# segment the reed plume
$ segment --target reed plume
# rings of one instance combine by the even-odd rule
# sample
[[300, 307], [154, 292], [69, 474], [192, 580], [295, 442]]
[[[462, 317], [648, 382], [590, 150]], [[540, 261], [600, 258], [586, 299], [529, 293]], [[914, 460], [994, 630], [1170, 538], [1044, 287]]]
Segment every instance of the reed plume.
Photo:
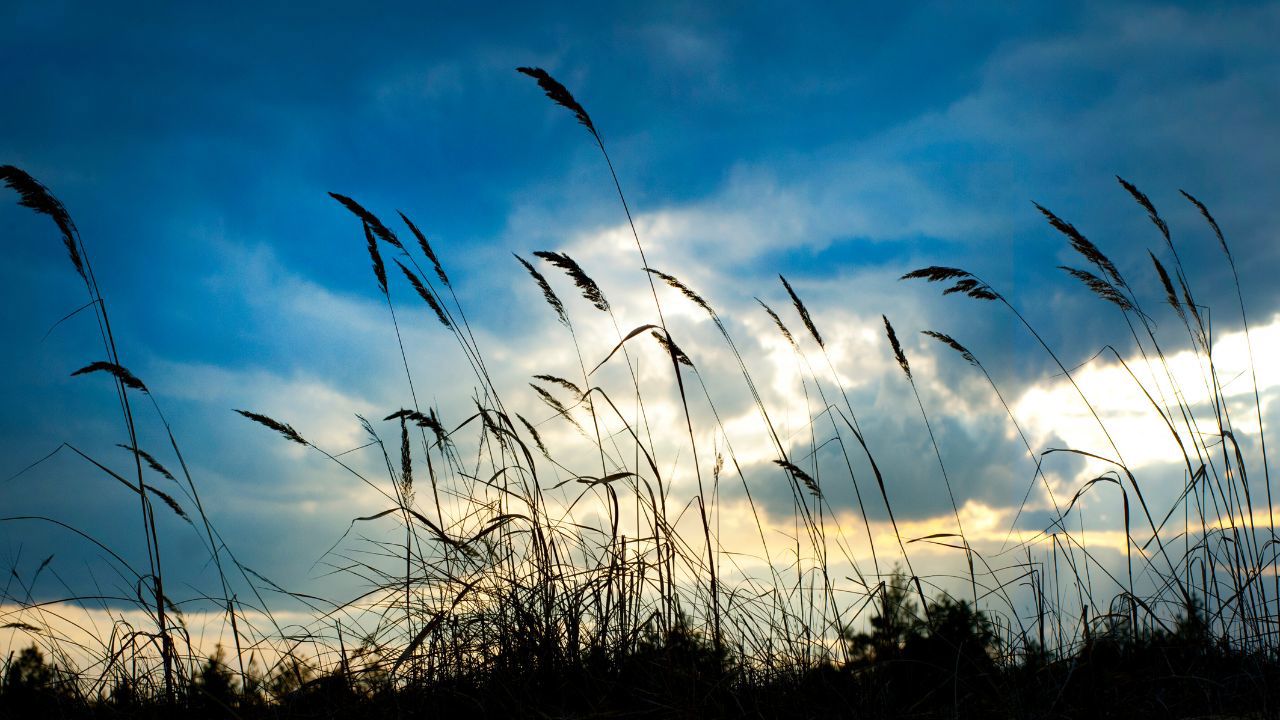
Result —
[[825, 347], [824, 341], [812, 319], [806, 306], [795, 292], [784, 276], [780, 275], [778, 276], [791, 299], [804, 324], [820, 347]]
[[304, 445], [311, 445], [302, 436], [288, 424], [281, 423], [267, 416], [246, 410], [237, 409], [234, 411], [245, 417], [278, 432], [291, 441]]
[[149, 393], [148, 388], [135, 376], [129, 370], [118, 364], [105, 361], [96, 361], [73, 372], [70, 376], [76, 376], [98, 372], [108, 372], [127, 387], [145, 393]]
[[1167, 243], [1171, 242], [1170, 233], [1167, 223], [1161, 217], [1148, 196], [1131, 183], [1117, 175], [1116, 179], [1121, 185], [1148, 214], [1149, 219], [1159, 230]]
[[2, 165], [0, 169], [0, 180], [8, 187], [18, 192], [20, 197], [19, 204], [51, 218], [59, 228], [64, 243], [74, 267], [83, 280], [88, 281], [83, 261], [78, 248], [78, 230], [64, 206], [44, 185], [19, 168], [9, 165]]
[[902, 370], [910, 380], [912, 377], [912, 373], [907, 359], [898, 339], [895, 331], [890, 322], [884, 314], [882, 317], [887, 336], [896, 360]]
[[1166, 293], [1166, 299], [1169, 304], [1176, 312], [1181, 319], [1186, 323], [1186, 315], [1177, 295], [1170, 276], [1163, 265], [1154, 254], [1148, 251], [1150, 257], [1164, 289]]
[[961, 293], [975, 299], [986, 300], [995, 300], [1000, 299], [1000, 295], [975, 276], [968, 272], [957, 268], [942, 266], [930, 266], [912, 271], [900, 276], [899, 280], [923, 279], [929, 282], [945, 282], [953, 280], [958, 280], [951, 287], [943, 291], [943, 294]]
[[716, 315], [715, 311], [705, 299], [677, 278], [672, 275], [650, 267], [646, 267], [645, 271], [654, 276], [659, 278], [678, 291], [688, 299], [693, 302], [714, 318]]
[[547, 382], [561, 386], [573, 393], [577, 397], [582, 397], [584, 393], [578, 385], [564, 378], [547, 374], [541, 374], [533, 376], [534, 378], [542, 381]]
[[174, 475], [154, 458], [151, 454], [141, 449], [118, 443], [117, 447], [121, 448], [137, 456], [146, 462], [151, 469], [167, 479], [176, 482]]
[[1093, 292], [1101, 298], [1116, 305], [1125, 312], [1136, 310], [1128, 298], [1121, 293], [1115, 286], [1103, 279], [1087, 271], [1060, 265], [1059, 268], [1080, 281]]
[[542, 454], [549, 458], [550, 454], [540, 435], [534, 426], [525, 418], [517, 412], [516, 417], [524, 426], [534, 440], [536, 445]]
[[547, 251], [534, 251], [534, 255], [541, 258], [562, 269], [573, 281], [582, 293], [584, 298], [599, 310], [606, 312], [610, 311], [610, 306], [596, 282], [590, 278], [574, 260], [566, 254]]
[[369, 224], [365, 223], [363, 227], [372, 266], [380, 290], [384, 295], [388, 295], [388, 285], [385, 267], [380, 253], [377, 247], [377, 242]]
[[535, 384], [531, 383], [529, 385], [535, 390], [541, 400], [559, 415], [563, 417], [567, 420], [576, 428], [583, 432], [582, 426], [577, 422], [569, 412], [567, 407], [545, 389]]
[[328, 194], [340, 203], [355, 215], [381, 239], [399, 250], [404, 251], [403, 245], [396, 235], [380, 221], [377, 217], [354, 200], [341, 194], [331, 192]]
[[516, 71], [536, 79], [539, 86], [551, 100], [574, 113], [578, 121], [594, 135], [598, 137], [596, 129], [585, 109], [575, 100], [567, 88], [553, 78], [544, 69], [533, 67], [518, 67]]
[[402, 497], [407, 506], [411, 501], [413, 486], [413, 479], [411, 449], [408, 428], [405, 417], [400, 417], [401, 441], [401, 475], [400, 488]]
[[182, 507], [173, 497], [151, 484], [145, 484], [146, 491], [150, 494], [157, 496], [181, 519], [193, 525], [191, 519]]
[[543, 275], [527, 261], [519, 256], [512, 254], [532, 277], [540, 289], [546, 301], [556, 313], [558, 321], [567, 328], [570, 324], [564, 306]]
[[929, 330], [925, 330], [921, 333], [939, 341], [961, 354], [962, 358], [971, 365], [978, 366], [976, 358], [969, 350], [949, 335], [940, 332]]
[[393, 260], [400, 269], [413, 288], [435, 314], [439, 322], [446, 328], [452, 328], [452, 325], [434, 294], [422, 283], [418, 276], [397, 259]]
[[403, 419], [414, 422], [418, 427], [432, 430], [436, 437], [438, 445], [443, 445], [447, 443], [448, 435], [436, 415], [434, 409], [429, 409], [429, 412], [425, 414], [415, 410], [402, 409], [385, 417], [384, 421]]
[[794, 479], [805, 487], [817, 498], [821, 498], [822, 494], [816, 481], [806, 472], [788, 460], [780, 459], [775, 459], [773, 462], [788, 472]]
[[663, 349], [666, 352], [674, 357], [677, 363], [685, 365], [694, 369], [694, 364], [684, 351], [664, 334], [656, 330], [651, 330], [651, 334]]
[[1051, 226], [1067, 237], [1072, 247], [1087, 260], [1101, 269], [1117, 287], [1128, 288], [1127, 284], [1112, 261], [1093, 243], [1089, 240], [1070, 223], [1063, 220], [1049, 210], [1037, 203], [1032, 203], [1045, 217]]
[[397, 212], [402, 220], [417, 240], [422, 251], [432, 264], [435, 271], [440, 280], [446, 287], [450, 286], [450, 282], [444, 270], [442, 265], [425, 235], [417, 227], [403, 212]]
[[1206, 206], [1195, 197], [1183, 190], [1178, 191], [1189, 201], [1194, 205], [1210, 226], [1219, 242], [1220, 246], [1234, 269], [1234, 259], [1228, 247], [1223, 234], [1217, 222]]
[[798, 350], [798, 346], [791, 332], [778, 315], [770, 306], [758, 298], [755, 298], [774, 323], [777, 328], [783, 336], [793, 348]]

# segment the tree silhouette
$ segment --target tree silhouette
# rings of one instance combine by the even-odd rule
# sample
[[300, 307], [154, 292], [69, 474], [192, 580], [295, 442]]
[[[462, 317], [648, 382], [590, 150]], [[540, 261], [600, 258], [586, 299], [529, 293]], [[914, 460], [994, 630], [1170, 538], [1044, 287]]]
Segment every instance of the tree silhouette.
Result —
[[922, 625], [917, 616], [917, 606], [912, 597], [909, 580], [900, 567], [895, 567], [889, 578], [876, 589], [878, 611], [869, 621], [869, 631], [853, 633], [846, 627], [845, 636], [849, 643], [851, 658], [855, 663], [878, 663], [900, 658], [906, 647], [921, 637]]
[[233, 674], [226, 663], [225, 652], [222, 646], [218, 645], [213, 656], [208, 658], [195, 677], [193, 682], [194, 696], [194, 704], [212, 709], [230, 709], [236, 704], [236, 693]]
[[0, 685], [0, 717], [20, 717], [61, 716], [61, 708], [74, 699], [67, 675], [54, 665], [47, 663], [42, 652], [33, 644], [19, 652], [16, 658], [11, 654], [3, 673], [3, 681]]

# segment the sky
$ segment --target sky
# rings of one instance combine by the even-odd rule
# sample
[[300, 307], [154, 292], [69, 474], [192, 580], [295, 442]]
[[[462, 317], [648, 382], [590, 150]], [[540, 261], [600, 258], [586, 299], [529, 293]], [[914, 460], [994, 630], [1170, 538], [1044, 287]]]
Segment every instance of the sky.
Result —
[[[1275, 207], [1280, 105], [1280, 7], [1273, 3], [843, 4], [839, 8], [752, 3], [715, 7], [676, 3], [350, 5], [221, 4], [214, 9], [146, 2], [122, 11], [95, 3], [12, 2], [0, 32], [0, 163], [19, 166], [50, 187], [75, 218], [104, 293], [123, 363], [150, 387], [180, 443], [210, 517], [243, 562], [286, 587], [333, 596], [359, 591], [358, 579], [325, 574], [325, 552], [357, 517], [384, 502], [330, 464], [231, 412], [242, 407], [283, 420], [335, 455], [365, 443], [356, 413], [376, 420], [409, 402], [395, 331], [371, 271], [360, 223], [326, 193], [347, 194], [390, 223], [401, 210], [430, 236], [501, 389], [552, 440], [575, 441], [527, 388], [532, 374], [580, 375], [579, 358], [515, 255], [550, 249], [571, 254], [606, 292], [624, 329], [655, 321], [653, 301], [608, 169], [590, 135], [515, 67], [545, 67], [589, 112], [608, 149], [650, 264], [695, 287], [724, 320], [793, 451], [816, 473], [839, 475], [828, 426], [810, 425], [815, 374], [832, 394], [838, 377], [890, 481], [900, 521], [941, 529], [952, 515], [918, 406], [885, 340], [882, 313], [897, 328], [967, 524], [1002, 539], [1034, 477], [1034, 465], [985, 378], [918, 330], [943, 330], [970, 348], [990, 371], [1037, 452], [1055, 446], [1099, 451], [1104, 440], [1054, 362], [1007, 310], [897, 277], [922, 265], [958, 266], [977, 274], [1011, 301], [1071, 369], [1156, 497], [1172, 500], [1182, 484], [1176, 453], [1138, 389], [1104, 346], [1132, 359], [1133, 341], [1121, 315], [1057, 268], [1085, 265], [1032, 205], [1039, 202], [1076, 226], [1114, 260], [1169, 338], [1166, 350], [1191, 388], [1198, 369], [1151, 267], [1148, 250], [1169, 261], [1163, 240], [1115, 176], [1144, 190], [1167, 221], [1198, 302], [1209, 307], [1246, 453], [1257, 452], [1252, 380], [1230, 266], [1182, 189], [1208, 204], [1231, 243], [1250, 324], [1264, 428], [1275, 425], [1280, 329]], [[103, 354], [87, 312], [58, 323], [87, 300], [51, 223], [18, 206], [12, 193], [0, 205], [0, 338], [0, 515], [55, 517], [141, 559], [136, 499], [67, 450], [23, 472], [66, 442], [114, 468], [129, 466], [111, 388], [102, 377], [69, 377]], [[728, 430], [707, 432], [706, 447], [733, 442], [747, 482], [772, 523], [786, 527], [793, 505], [732, 357], [701, 309], [659, 287], [674, 338], [693, 359]], [[475, 383], [456, 345], [397, 277], [391, 289], [419, 397], [456, 421], [469, 414]], [[32, 596], [56, 599], [103, 580], [97, 551], [59, 526], [35, 520], [0, 522], [0, 559], [28, 579], [49, 555], [55, 556]], [[541, 265], [568, 306], [587, 368], [607, 356], [618, 336], [550, 265]], [[161, 526], [192, 595], [208, 580], [198, 533], [169, 517]], [[1077, 457], [1055, 456], [1045, 467], [1064, 497], [1099, 470]], [[826, 341], [831, 371], [790, 304], [780, 273], [805, 301]], [[722, 516], [726, 545], [743, 519], [742, 491], [725, 486]], [[851, 489], [832, 480], [830, 509], [849, 524], [861, 523]], [[755, 299], [777, 309], [806, 351], [795, 355]], [[1048, 497], [1034, 489], [1021, 528], [1048, 524]], [[668, 391], [656, 391], [651, 412], [671, 426], [681, 417]], [[1091, 517], [1105, 531], [1118, 523], [1115, 499], [1101, 499]], [[153, 418], [145, 435], [162, 461], [174, 463]], [[678, 433], [666, 438], [673, 469], [685, 461]], [[355, 453], [352, 463], [376, 469], [378, 458]], [[884, 523], [883, 508], [867, 507], [868, 522]], [[653, 362], [651, 382], [671, 387]]]

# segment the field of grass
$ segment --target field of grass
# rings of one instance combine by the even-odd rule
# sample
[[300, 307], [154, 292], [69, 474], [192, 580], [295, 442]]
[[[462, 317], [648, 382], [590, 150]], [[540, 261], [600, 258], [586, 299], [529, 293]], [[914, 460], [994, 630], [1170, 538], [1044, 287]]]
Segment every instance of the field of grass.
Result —
[[[424, 304], [473, 373], [470, 414], [452, 418], [418, 400], [428, 385], [400, 343], [406, 401], [362, 422], [381, 473], [374, 475], [340, 449], [313, 443], [284, 419], [241, 408], [242, 418], [318, 457], [383, 499], [384, 510], [351, 523], [394, 531], [334, 547], [326, 561], [366, 584], [356, 598], [318, 598], [279, 587], [243, 564], [206, 509], [158, 398], [129, 370], [112, 334], [107, 302], [70, 214], [47, 188], [18, 168], [3, 166], [0, 177], [24, 205], [54, 222], [98, 320], [103, 354], [74, 373], [109, 376], [117, 392], [128, 470], [84, 457], [137, 497], [136, 529], [146, 554], [101, 545], [101, 554], [137, 592], [89, 593], [53, 604], [32, 599], [34, 578], [13, 570], [0, 604], [14, 651], [0, 661], [0, 717], [203, 715], [233, 717], [453, 716], [1116, 717], [1277, 716], [1279, 563], [1260, 396], [1246, 418], [1227, 404], [1207, 308], [1199, 304], [1168, 228], [1146, 194], [1120, 181], [1154, 226], [1150, 276], [1126, 279], [1102, 250], [1050, 210], [1039, 209], [1079, 257], [1066, 272], [1131, 331], [1101, 353], [1127, 370], [1158, 419], [1151, 429], [1179, 447], [1185, 482], [1172, 505], [1155, 505], [1066, 363], [1001, 291], [966, 269], [930, 265], [901, 277], [934, 284], [970, 309], [1017, 321], [1078, 393], [1110, 447], [1035, 448], [1009, 409], [1008, 420], [1035, 469], [1027, 494], [1044, 492], [1053, 506], [1051, 522], [1031, 533], [1010, 526], [1007, 545], [994, 554], [972, 544], [943, 451], [918, 459], [935, 468], [956, 529], [912, 537], [894, 514], [906, 504], [862, 428], [878, 420], [858, 413], [827, 350], [821, 315], [782, 277], [791, 308], [760, 305], [805, 372], [809, 438], [783, 432], [724, 317], [681, 277], [649, 265], [642, 236], [630, 225], [652, 303], [646, 318], [620, 318], [603, 288], [568, 254], [540, 251], [516, 259], [564, 331], [550, 338], [567, 362], [533, 377], [529, 387], [499, 387], [440, 254], [408, 216], [389, 222], [347, 195], [331, 194], [353, 216], [397, 337], [406, 314], [393, 300], [396, 285]], [[175, 512], [204, 545], [220, 582], [197, 598], [216, 611], [228, 642], [214, 651], [198, 647], [165, 577], [167, 537], [155, 518]], [[733, 383], [758, 416], [764, 441], [791, 499], [790, 534], [781, 540], [755, 493], [707, 382]], [[728, 364], [707, 368], [685, 353], [667, 321], [676, 303], [708, 317]], [[569, 91], [539, 69], [519, 68], [580, 122], [600, 153], [628, 223], [632, 214], [599, 131]], [[1078, 508], [1104, 490], [1124, 519], [1119, 565], [1104, 556]], [[931, 407], [889, 316], [878, 327], [917, 404], [907, 408], [933, 438]], [[1075, 455], [1105, 469], [1064, 495], [1041, 472], [1043, 457]], [[984, 381], [1006, 410], [1010, 405], [979, 356], [942, 331], [925, 331]], [[752, 547], [726, 546], [721, 525], [729, 499], [754, 522]], [[74, 607], [115, 613], [107, 632], [70, 632]], [[920, 554], [941, 547], [954, 554], [958, 575], [919, 570]], [[1169, 358], [1187, 350], [1197, 359], [1204, 388], [1187, 388]], [[851, 487], [860, 512], [840, 514], [827, 497], [834, 486]], [[1189, 195], [1234, 270], [1236, 260], [1208, 208]], [[1258, 458], [1243, 450], [1236, 427], [1258, 424]], [[579, 333], [588, 324], [612, 335], [606, 347], [582, 346]], [[312, 617], [300, 626], [272, 613], [286, 600]], [[815, 461], [818, 443], [838, 448], [840, 473]], [[1246, 309], [1237, 282], [1235, 320], [1248, 336]], [[1152, 286], [1166, 299], [1160, 308], [1139, 302]], [[538, 415], [517, 412], [528, 396], [543, 404]], [[167, 445], [142, 447], [142, 427]], [[869, 518], [883, 514], [892, 533], [879, 533]], [[4, 517], [7, 533], [32, 519]], [[39, 522], [60, 524], [55, 506]], [[666, 382], [653, 383], [656, 357]]]

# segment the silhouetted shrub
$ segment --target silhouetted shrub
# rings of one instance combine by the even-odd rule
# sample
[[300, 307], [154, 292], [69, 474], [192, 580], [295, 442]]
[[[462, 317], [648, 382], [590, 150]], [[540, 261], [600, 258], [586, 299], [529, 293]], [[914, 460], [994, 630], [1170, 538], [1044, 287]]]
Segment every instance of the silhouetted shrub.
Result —
[[0, 685], [0, 717], [21, 718], [60, 715], [67, 708], [78, 704], [71, 679], [52, 664], [47, 663], [42, 652], [34, 644], [18, 652], [16, 657], [11, 655], [3, 672], [3, 681]]

